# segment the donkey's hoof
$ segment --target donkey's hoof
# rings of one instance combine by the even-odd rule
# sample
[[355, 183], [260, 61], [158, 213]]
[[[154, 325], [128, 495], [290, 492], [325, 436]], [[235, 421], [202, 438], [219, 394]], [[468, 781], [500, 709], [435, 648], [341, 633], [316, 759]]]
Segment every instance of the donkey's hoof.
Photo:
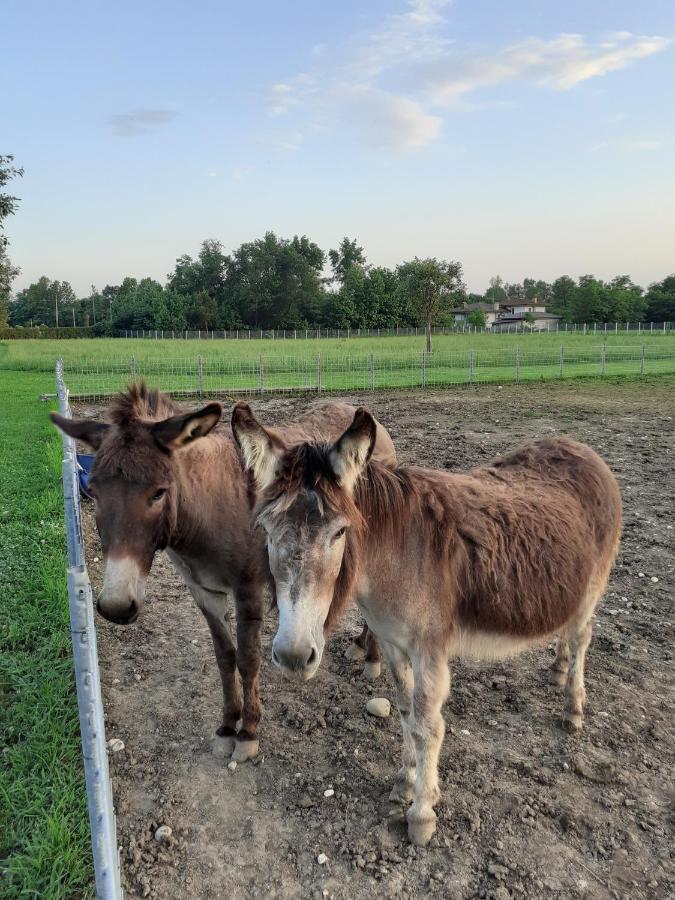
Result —
[[235, 747], [235, 737], [231, 735], [222, 735], [216, 734], [213, 739], [212, 750], [213, 755], [217, 758], [230, 758]]
[[549, 671], [549, 678], [551, 683], [560, 687], [562, 687], [565, 685], [567, 678], [567, 672], [552, 668]]
[[364, 665], [363, 674], [366, 679], [371, 680], [375, 680], [380, 677], [381, 671], [381, 663], [378, 661], [372, 662], [367, 660]]
[[259, 741], [257, 740], [237, 740], [232, 755], [232, 759], [236, 762], [242, 762], [255, 757], [259, 751]]
[[389, 795], [389, 800], [393, 803], [400, 804], [404, 804], [412, 802], [414, 795], [414, 785], [410, 784], [404, 781], [395, 781]]
[[364, 648], [360, 647], [355, 641], [352, 641], [347, 648], [345, 652], [345, 658], [353, 660], [359, 660], [365, 658], [365, 652]]
[[426, 846], [430, 841], [436, 830], [436, 816], [432, 812], [432, 818], [427, 817], [423, 819], [412, 818], [408, 814], [408, 835], [411, 842], [418, 846]]
[[564, 729], [570, 733], [577, 733], [583, 729], [583, 714], [569, 711], [565, 711], [563, 717], [563, 722], [562, 722]]

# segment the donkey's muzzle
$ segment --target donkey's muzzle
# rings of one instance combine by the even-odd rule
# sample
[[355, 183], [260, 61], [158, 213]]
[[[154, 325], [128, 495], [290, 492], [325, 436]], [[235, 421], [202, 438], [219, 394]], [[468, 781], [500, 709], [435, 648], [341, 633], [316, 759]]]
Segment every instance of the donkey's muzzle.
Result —
[[303, 645], [295, 645], [291, 647], [279, 645], [275, 642], [272, 649], [272, 658], [275, 665], [291, 676], [309, 678], [316, 668], [318, 654], [316, 647], [309, 644]]
[[128, 610], [124, 611], [118, 611], [112, 612], [105, 609], [99, 600], [97, 603], [97, 612], [106, 620], [115, 624], [127, 625], [133, 623], [138, 617], [140, 611], [140, 607], [135, 600], [131, 600]]

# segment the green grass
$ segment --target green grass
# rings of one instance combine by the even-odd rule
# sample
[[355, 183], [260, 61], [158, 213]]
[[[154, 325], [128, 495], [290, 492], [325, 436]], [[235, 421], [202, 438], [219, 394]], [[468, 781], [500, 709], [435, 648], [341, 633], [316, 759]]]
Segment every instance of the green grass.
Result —
[[66, 561], [61, 482], [61, 440], [47, 419], [48, 405], [39, 401], [40, 392], [54, 390], [51, 374], [0, 371], [0, 419], [2, 426], [0, 461], [0, 580], [2, 599], [0, 603], [0, 898], [65, 898], [93, 896], [91, 885], [93, 875], [71, 648], [66, 582]]
[[433, 337], [433, 353], [422, 362], [424, 337], [397, 337], [305, 340], [153, 340], [109, 339], [1, 341], [0, 346], [0, 367], [51, 372], [57, 355], [63, 355], [67, 381], [73, 395], [105, 395], [121, 389], [136, 373], [167, 390], [195, 393], [201, 384], [204, 393], [259, 390], [261, 385], [260, 362], [264, 389], [317, 390], [319, 373], [323, 390], [368, 390], [371, 386], [371, 353], [373, 358], [372, 382], [376, 388], [439, 386], [472, 382], [507, 382], [516, 380], [516, 351], [520, 356], [519, 377], [521, 381], [560, 378], [560, 349], [562, 345], [564, 378], [600, 376], [603, 342], [605, 346], [605, 375], [640, 375], [644, 345], [644, 374], [675, 372], [675, 332], [642, 333], [594, 334], [457, 334]]

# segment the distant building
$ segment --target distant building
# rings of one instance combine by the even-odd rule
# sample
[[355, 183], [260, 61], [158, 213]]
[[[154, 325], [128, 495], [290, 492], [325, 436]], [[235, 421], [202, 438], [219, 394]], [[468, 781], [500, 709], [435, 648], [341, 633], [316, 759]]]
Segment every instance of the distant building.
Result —
[[449, 311], [454, 317], [456, 323], [461, 324], [465, 323], [472, 312], [482, 312], [485, 316], [486, 327], [491, 327], [500, 315], [500, 303], [486, 303], [482, 302], [471, 304], [463, 303], [462, 306], [454, 308]]
[[[492, 325], [492, 331], [503, 331], [529, 329], [541, 331], [546, 330], [554, 331], [559, 328], [560, 316], [548, 313], [545, 311], [536, 311], [528, 309], [522, 313], [502, 314]], [[525, 318], [529, 313], [529, 319]]]
[[515, 299], [509, 302], [464, 304], [450, 310], [457, 324], [461, 325], [466, 322], [471, 313], [476, 311], [484, 313], [486, 327], [496, 331], [504, 331], [528, 328], [535, 330], [557, 330], [560, 316], [548, 313], [545, 306], [536, 297], [529, 300], [521, 298]]

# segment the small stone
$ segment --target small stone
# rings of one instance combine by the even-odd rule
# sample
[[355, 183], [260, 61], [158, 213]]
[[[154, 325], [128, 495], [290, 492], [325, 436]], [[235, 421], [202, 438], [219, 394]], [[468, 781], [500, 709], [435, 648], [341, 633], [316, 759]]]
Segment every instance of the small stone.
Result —
[[141, 681], [141, 675], [139, 674], [135, 674], [134, 677], [135, 680], [137, 681]]
[[318, 865], [325, 865], [328, 861], [328, 856], [324, 853], [320, 853], [317, 857], [317, 861]]
[[466, 736], [470, 736], [470, 731], [467, 729], [460, 729], [460, 734]]
[[643, 578], [645, 577], [645, 573], [641, 572], [639, 572], [638, 575], [639, 578]]
[[391, 705], [389, 700], [385, 698], [378, 698], [376, 697], [369, 700], [366, 705], [366, 711], [371, 715], [376, 717], [385, 718], [389, 716], [391, 711]]
[[625, 798], [624, 803], [625, 807], [631, 808], [635, 806], [635, 800], [629, 798]]
[[154, 834], [155, 840], [159, 842], [167, 842], [172, 834], [172, 828], [166, 825], [162, 825], [157, 828]]
[[111, 738], [108, 742], [107, 746], [111, 753], [116, 753], [121, 751], [125, 749], [125, 744], [121, 739], [117, 738]]
[[323, 795], [325, 798], [329, 798], [333, 797], [335, 793], [334, 789], [330, 788], [325, 790]]
[[116, 677], [112, 679], [112, 685], [116, 685], [121, 683], [121, 680], [117, 677]]
[[659, 579], [655, 576], [651, 576], [651, 579], [650, 579], [652, 583], [658, 583]]
[[227, 767], [230, 772], [234, 772], [235, 771], [237, 767], [237, 763], [235, 760], [231, 760], [227, 765]]

